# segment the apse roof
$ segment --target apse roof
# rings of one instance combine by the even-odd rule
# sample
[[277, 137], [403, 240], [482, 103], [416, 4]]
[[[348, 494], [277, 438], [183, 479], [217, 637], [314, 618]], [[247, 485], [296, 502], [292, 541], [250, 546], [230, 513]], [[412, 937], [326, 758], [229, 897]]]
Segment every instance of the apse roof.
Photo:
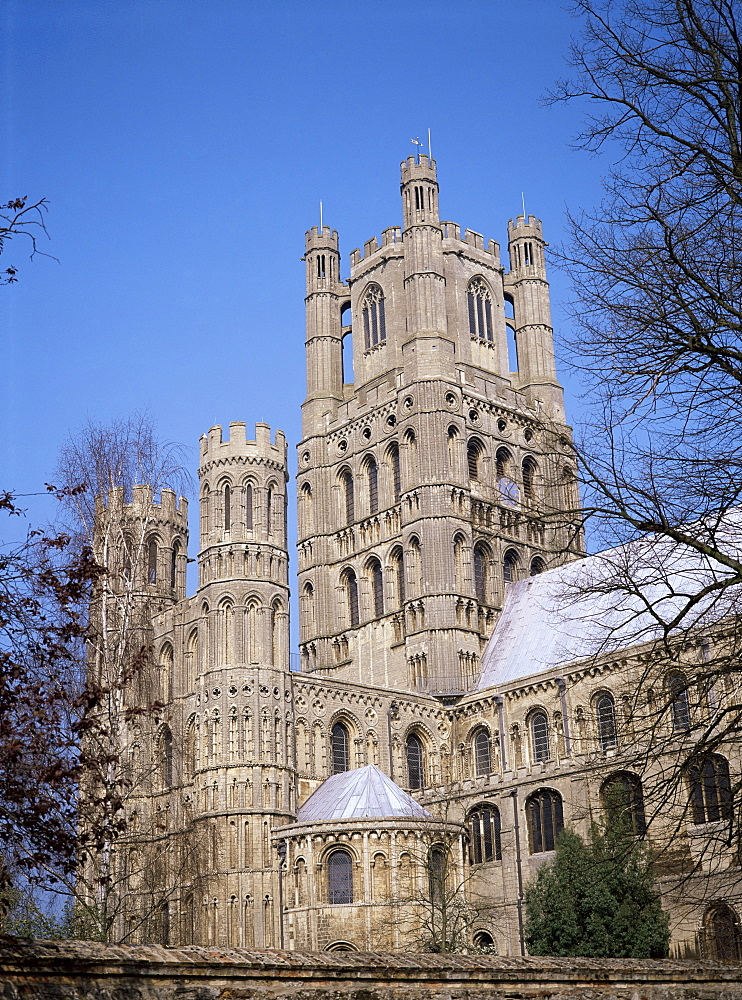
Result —
[[396, 784], [375, 765], [370, 765], [336, 774], [326, 779], [298, 810], [296, 823], [363, 818], [430, 818], [430, 814], [408, 794]]
[[[678, 617], [678, 629], [712, 625], [742, 611], [742, 590], [738, 585], [724, 586], [724, 579], [734, 575], [733, 569], [710, 559], [691, 548], [650, 536], [508, 585], [503, 610], [483, 655], [478, 689], [514, 681], [590, 657], [607, 654], [660, 638], [666, 625]], [[742, 550], [742, 518], [738, 512], [728, 513], [723, 529], [715, 525], [714, 543], [738, 559]], [[707, 592], [698, 600], [699, 593], [707, 587]]]

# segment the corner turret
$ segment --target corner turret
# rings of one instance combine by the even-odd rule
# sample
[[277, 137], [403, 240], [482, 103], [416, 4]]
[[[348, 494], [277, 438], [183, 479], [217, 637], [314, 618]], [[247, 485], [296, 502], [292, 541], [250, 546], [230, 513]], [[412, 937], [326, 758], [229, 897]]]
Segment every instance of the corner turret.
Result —
[[506, 295], [513, 303], [519, 383], [536, 407], [545, 407], [551, 417], [560, 421], [565, 420], [563, 392], [557, 378], [554, 354], [553, 328], [551, 322], [549, 288], [546, 276], [545, 249], [541, 221], [533, 215], [517, 217], [508, 221], [508, 242], [511, 270], [504, 280]]

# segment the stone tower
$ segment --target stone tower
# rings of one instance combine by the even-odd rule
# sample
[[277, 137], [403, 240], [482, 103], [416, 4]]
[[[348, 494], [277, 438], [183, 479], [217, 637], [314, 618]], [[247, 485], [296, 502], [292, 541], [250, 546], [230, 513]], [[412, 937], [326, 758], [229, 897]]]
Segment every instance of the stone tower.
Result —
[[194, 683], [196, 736], [195, 780], [200, 821], [206, 829], [207, 882], [219, 887], [213, 895], [209, 890], [200, 938], [216, 942], [225, 936], [231, 944], [278, 946], [278, 859], [270, 842], [269, 831], [295, 815], [295, 781], [292, 689], [289, 668], [289, 619], [288, 558], [286, 538], [286, 442], [280, 430], [272, 444], [269, 425], [257, 423], [255, 441], [246, 440], [245, 423], [232, 422], [229, 440], [223, 441], [221, 427], [214, 427], [201, 439], [200, 486], [201, 520], [199, 566], [197, 659]]
[[[532, 216], [509, 223], [510, 272], [503, 270], [498, 245], [439, 217], [436, 163], [422, 154], [401, 163], [402, 227], [392, 226], [351, 254], [349, 282], [342, 282], [337, 231], [314, 228], [306, 234], [307, 303], [307, 395], [303, 408], [303, 439], [299, 446], [299, 585], [302, 669], [365, 683], [454, 696], [470, 689], [479, 671], [479, 657], [503, 601], [506, 582], [549, 568], [580, 553], [564, 513], [576, 506], [561, 388], [556, 378], [541, 223]], [[343, 339], [352, 335], [353, 382], [343, 370]], [[515, 371], [508, 358], [508, 326], [516, 345]]]

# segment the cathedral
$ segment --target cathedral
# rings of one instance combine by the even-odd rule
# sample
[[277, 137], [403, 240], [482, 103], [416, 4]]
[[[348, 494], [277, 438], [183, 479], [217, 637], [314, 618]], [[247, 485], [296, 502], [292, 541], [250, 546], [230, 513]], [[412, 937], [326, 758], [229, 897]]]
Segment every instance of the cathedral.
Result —
[[[125, 737], [135, 779], [126, 805], [131, 821], [119, 844], [119, 939], [228, 947], [381, 951], [479, 948], [505, 955], [524, 954], [524, 892], [565, 826], [584, 836], [603, 815], [607, 788], [619, 790], [633, 829], [656, 849], [659, 882], [676, 956], [737, 956], [742, 896], [738, 857], [720, 834], [730, 816], [730, 784], [740, 772], [737, 748], [711, 756], [685, 778], [674, 808], [654, 809], [653, 790], [707, 708], [689, 681], [703, 651], [690, 643], [670, 680], [649, 634], [628, 635], [608, 626], [617, 609], [584, 582], [602, 571], [598, 557], [585, 555], [576, 468], [555, 363], [542, 224], [531, 214], [509, 221], [506, 259], [497, 243], [440, 217], [436, 162], [422, 154], [401, 163], [401, 220], [350, 253], [347, 281], [342, 278], [338, 232], [324, 225], [306, 232], [306, 393], [297, 474], [300, 647], [296, 663], [289, 653], [289, 556], [287, 548], [287, 445], [282, 431], [238, 422], [210, 428], [200, 442], [200, 528], [197, 593], [186, 597], [187, 503], [166, 489], [156, 498], [146, 486], [99, 502], [100, 524], [115, 514], [141, 531], [147, 556], [139, 586], [153, 658], [147, 680], [161, 707], [155, 720], [134, 716]], [[662, 751], [637, 764], [653, 703], [644, 690], [660, 691], [677, 690], [663, 725]], [[344, 369], [344, 342], [352, 341], [352, 374]]]

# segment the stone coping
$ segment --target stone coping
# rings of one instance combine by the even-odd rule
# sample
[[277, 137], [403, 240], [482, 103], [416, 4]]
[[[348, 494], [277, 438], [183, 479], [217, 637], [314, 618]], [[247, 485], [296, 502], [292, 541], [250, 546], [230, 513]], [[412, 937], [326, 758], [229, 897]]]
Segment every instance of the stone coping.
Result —
[[742, 997], [742, 963], [726, 964], [700, 960], [664, 960], [512, 957], [490, 956], [344, 952], [303, 953], [274, 950], [208, 948], [194, 946], [167, 948], [156, 945], [122, 945], [83, 941], [27, 941], [5, 938], [0, 941], [0, 977], [4, 980], [37, 978], [38, 982], [59, 976], [79, 978], [146, 978], [230, 980], [238, 979], [307, 981], [340, 980], [393, 983], [446, 981], [451, 986], [457, 981], [486, 984], [573, 985], [613, 986], [716, 983], [725, 986], [739, 983], [741, 989], [728, 994]]

